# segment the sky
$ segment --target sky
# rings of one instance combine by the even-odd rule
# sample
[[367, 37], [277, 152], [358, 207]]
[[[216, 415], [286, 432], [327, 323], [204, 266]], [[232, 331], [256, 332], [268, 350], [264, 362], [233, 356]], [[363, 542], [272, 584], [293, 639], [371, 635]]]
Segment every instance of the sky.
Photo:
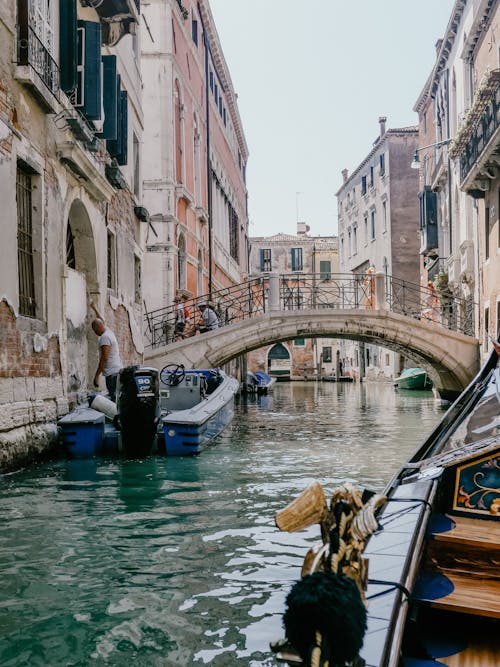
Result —
[[268, 236], [279, 232], [295, 234], [298, 219], [309, 225], [311, 236], [337, 235], [337, 203], [335, 194], [342, 184], [341, 170], [347, 168], [350, 174], [368, 154], [379, 132], [378, 116], [387, 116], [387, 129], [418, 124], [418, 116], [412, 109], [434, 65], [436, 41], [445, 33], [454, 0], [289, 0], [210, 0], [210, 5], [238, 101], [239, 109], [250, 155], [247, 168], [247, 183], [249, 202], [249, 236]]

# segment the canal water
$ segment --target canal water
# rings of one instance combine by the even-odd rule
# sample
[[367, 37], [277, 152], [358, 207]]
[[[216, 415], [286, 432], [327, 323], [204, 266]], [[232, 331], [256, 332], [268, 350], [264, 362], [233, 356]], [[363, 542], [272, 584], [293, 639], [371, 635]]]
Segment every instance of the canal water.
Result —
[[296, 534], [282, 534], [274, 527], [274, 515], [315, 479], [329, 490], [347, 480], [379, 491], [440, 418], [443, 411], [430, 392], [398, 392], [389, 384], [341, 384], [277, 383], [269, 396], [238, 401], [232, 426], [198, 457], [169, 459], [72, 461], [59, 460], [0, 477], [0, 665], [42, 667], [99, 665], [184, 667], [194, 665], [267, 667], [275, 664], [267, 646], [282, 634], [281, 616], [287, 591], [298, 577], [305, 550], [320, 537], [318, 526]]

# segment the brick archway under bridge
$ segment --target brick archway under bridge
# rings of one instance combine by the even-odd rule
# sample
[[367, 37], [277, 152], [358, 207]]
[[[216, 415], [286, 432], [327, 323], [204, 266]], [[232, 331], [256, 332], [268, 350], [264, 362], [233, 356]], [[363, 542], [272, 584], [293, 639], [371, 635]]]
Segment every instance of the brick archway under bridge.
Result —
[[375, 310], [338, 309], [333, 311], [319, 310], [284, 311], [262, 314], [202, 335], [198, 335], [163, 347], [145, 350], [145, 364], [160, 369], [168, 363], [182, 363], [188, 368], [219, 367], [242, 354], [280, 341], [303, 337], [325, 337], [355, 340], [381, 346], [403, 354], [415, 363], [428, 371], [437, 391], [443, 399], [452, 400], [467, 386], [479, 370], [479, 345], [476, 339], [458, 332], [448, 330], [429, 321], [412, 319], [385, 309]]

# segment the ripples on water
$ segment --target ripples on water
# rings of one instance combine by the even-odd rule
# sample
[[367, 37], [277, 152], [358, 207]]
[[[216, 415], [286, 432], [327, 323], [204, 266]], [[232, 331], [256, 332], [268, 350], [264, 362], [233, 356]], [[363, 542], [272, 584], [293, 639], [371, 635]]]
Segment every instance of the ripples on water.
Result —
[[317, 526], [294, 535], [278, 533], [273, 516], [315, 479], [330, 489], [345, 479], [379, 491], [443, 414], [431, 393], [397, 392], [389, 384], [276, 384], [271, 395], [238, 404], [232, 426], [198, 457], [169, 459], [74, 461], [59, 461], [4, 476], [0, 482], [2, 517], [0, 525], [0, 665], [11, 666], [107, 665], [184, 666], [197, 665], [266, 667], [275, 664], [268, 650], [269, 642], [282, 635], [281, 615], [288, 590], [298, 576], [306, 548], [320, 537]]

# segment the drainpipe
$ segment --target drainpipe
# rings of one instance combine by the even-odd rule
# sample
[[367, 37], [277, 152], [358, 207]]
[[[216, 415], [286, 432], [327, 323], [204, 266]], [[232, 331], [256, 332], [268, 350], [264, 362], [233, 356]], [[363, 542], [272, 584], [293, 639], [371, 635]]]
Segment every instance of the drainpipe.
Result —
[[207, 187], [208, 231], [208, 253], [209, 257], [208, 261], [209, 265], [208, 270], [208, 286], [209, 298], [211, 298], [213, 287], [212, 262], [213, 248], [212, 207], [212, 175], [210, 157], [210, 97], [209, 74], [209, 42], [202, 16], [201, 9], [198, 3], [198, 11], [203, 31], [203, 40], [205, 51], [205, 86], [206, 122], [206, 151]]

